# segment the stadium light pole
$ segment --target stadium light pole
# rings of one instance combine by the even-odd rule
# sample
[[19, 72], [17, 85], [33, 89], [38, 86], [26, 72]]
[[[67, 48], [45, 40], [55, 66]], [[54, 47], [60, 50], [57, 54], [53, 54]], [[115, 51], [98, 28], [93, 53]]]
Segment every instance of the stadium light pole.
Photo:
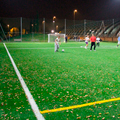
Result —
[[21, 31], [21, 42], [22, 40], [22, 16], [20, 19]]
[[31, 24], [32, 28], [32, 41], [33, 39], [33, 26], [35, 25]]
[[54, 31], [55, 33], [55, 23], [56, 15], [55, 17], [54, 15], [53, 20]]
[[77, 11], [75, 8], [74, 13], [74, 35], [76, 35], [75, 32], [75, 14]]
[[58, 32], [58, 25], [56, 25], [56, 32]]
[[8, 28], [8, 32], [9, 40], [10, 42], [10, 37], [9, 28], [9, 24], [7, 26]]
[[45, 18], [43, 18], [43, 23], [42, 21], [43, 25], [43, 29], [44, 41], [45, 43]]
[[9, 23], [7, 26], [8, 28], [8, 33], [9, 31]]
[[65, 37], [66, 35], [66, 18], [65, 20]]

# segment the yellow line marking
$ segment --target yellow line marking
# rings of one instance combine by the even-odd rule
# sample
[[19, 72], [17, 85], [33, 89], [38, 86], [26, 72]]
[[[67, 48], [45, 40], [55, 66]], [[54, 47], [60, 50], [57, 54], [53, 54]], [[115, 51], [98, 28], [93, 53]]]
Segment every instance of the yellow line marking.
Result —
[[71, 109], [79, 108], [87, 106], [89, 106], [97, 104], [105, 103], [109, 102], [116, 101], [120, 100], [120, 96], [119, 98], [116, 98], [105, 100], [93, 102], [84, 104], [71, 106], [67, 107], [60, 108], [48, 110], [40, 111], [41, 114], [54, 112], [66, 110]]

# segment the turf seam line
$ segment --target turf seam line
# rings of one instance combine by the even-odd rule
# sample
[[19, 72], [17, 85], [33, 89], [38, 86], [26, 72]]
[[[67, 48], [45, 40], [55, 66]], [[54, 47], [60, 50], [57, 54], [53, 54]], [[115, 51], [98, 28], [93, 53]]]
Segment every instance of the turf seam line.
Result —
[[65, 107], [54, 109], [41, 111], [39, 112], [42, 114], [54, 112], [62, 111], [70, 109], [74, 109], [88, 106], [99, 104], [105, 103], [109, 102], [116, 101], [120, 100], [120, 96], [119, 98], [115, 98], [106, 100], [99, 101], [88, 103], [83, 104], [79, 105], [69, 106], [70, 107]]
[[27, 86], [24, 81], [24, 80], [21, 75], [14, 61], [7, 48], [5, 44], [6, 43], [3, 43], [6, 50], [11, 61], [15, 71], [21, 84], [26, 95], [28, 100], [35, 115], [37, 119], [38, 120], [45, 120], [41, 113], [39, 111], [38, 107], [33, 98]]

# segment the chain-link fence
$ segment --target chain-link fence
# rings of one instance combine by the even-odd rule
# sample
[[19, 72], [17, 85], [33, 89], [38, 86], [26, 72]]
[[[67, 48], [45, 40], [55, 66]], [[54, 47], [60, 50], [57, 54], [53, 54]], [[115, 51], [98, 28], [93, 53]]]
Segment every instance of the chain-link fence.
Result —
[[93, 33], [97, 36], [99, 36], [105, 39], [107, 38], [111, 38], [111, 41], [115, 40], [112, 38], [116, 38], [118, 33], [120, 30], [120, 19], [102, 20], [97, 21], [87, 20], [76, 20], [58, 19], [53, 17], [52, 19], [44, 19], [46, 18], [41, 19], [37, 19], [21, 18], [0, 18], [0, 40], [3, 41], [12, 41], [10, 42], [17, 41], [33, 41], [44, 42], [48, 41], [48, 37], [47, 34], [52, 33], [60, 33], [67, 34], [69, 39], [73, 39], [79, 37], [82, 39], [86, 34], [92, 35], [90, 34]]

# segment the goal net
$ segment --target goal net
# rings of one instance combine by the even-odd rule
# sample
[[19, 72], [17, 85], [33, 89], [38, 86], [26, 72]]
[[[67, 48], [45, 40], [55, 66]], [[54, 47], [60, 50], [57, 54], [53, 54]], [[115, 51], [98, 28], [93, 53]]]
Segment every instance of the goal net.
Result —
[[59, 35], [60, 37], [60, 42], [65, 42], [65, 34], [62, 34], [57, 33], [53, 34], [48, 34], [48, 43], [51, 42], [55, 42], [55, 40]]

